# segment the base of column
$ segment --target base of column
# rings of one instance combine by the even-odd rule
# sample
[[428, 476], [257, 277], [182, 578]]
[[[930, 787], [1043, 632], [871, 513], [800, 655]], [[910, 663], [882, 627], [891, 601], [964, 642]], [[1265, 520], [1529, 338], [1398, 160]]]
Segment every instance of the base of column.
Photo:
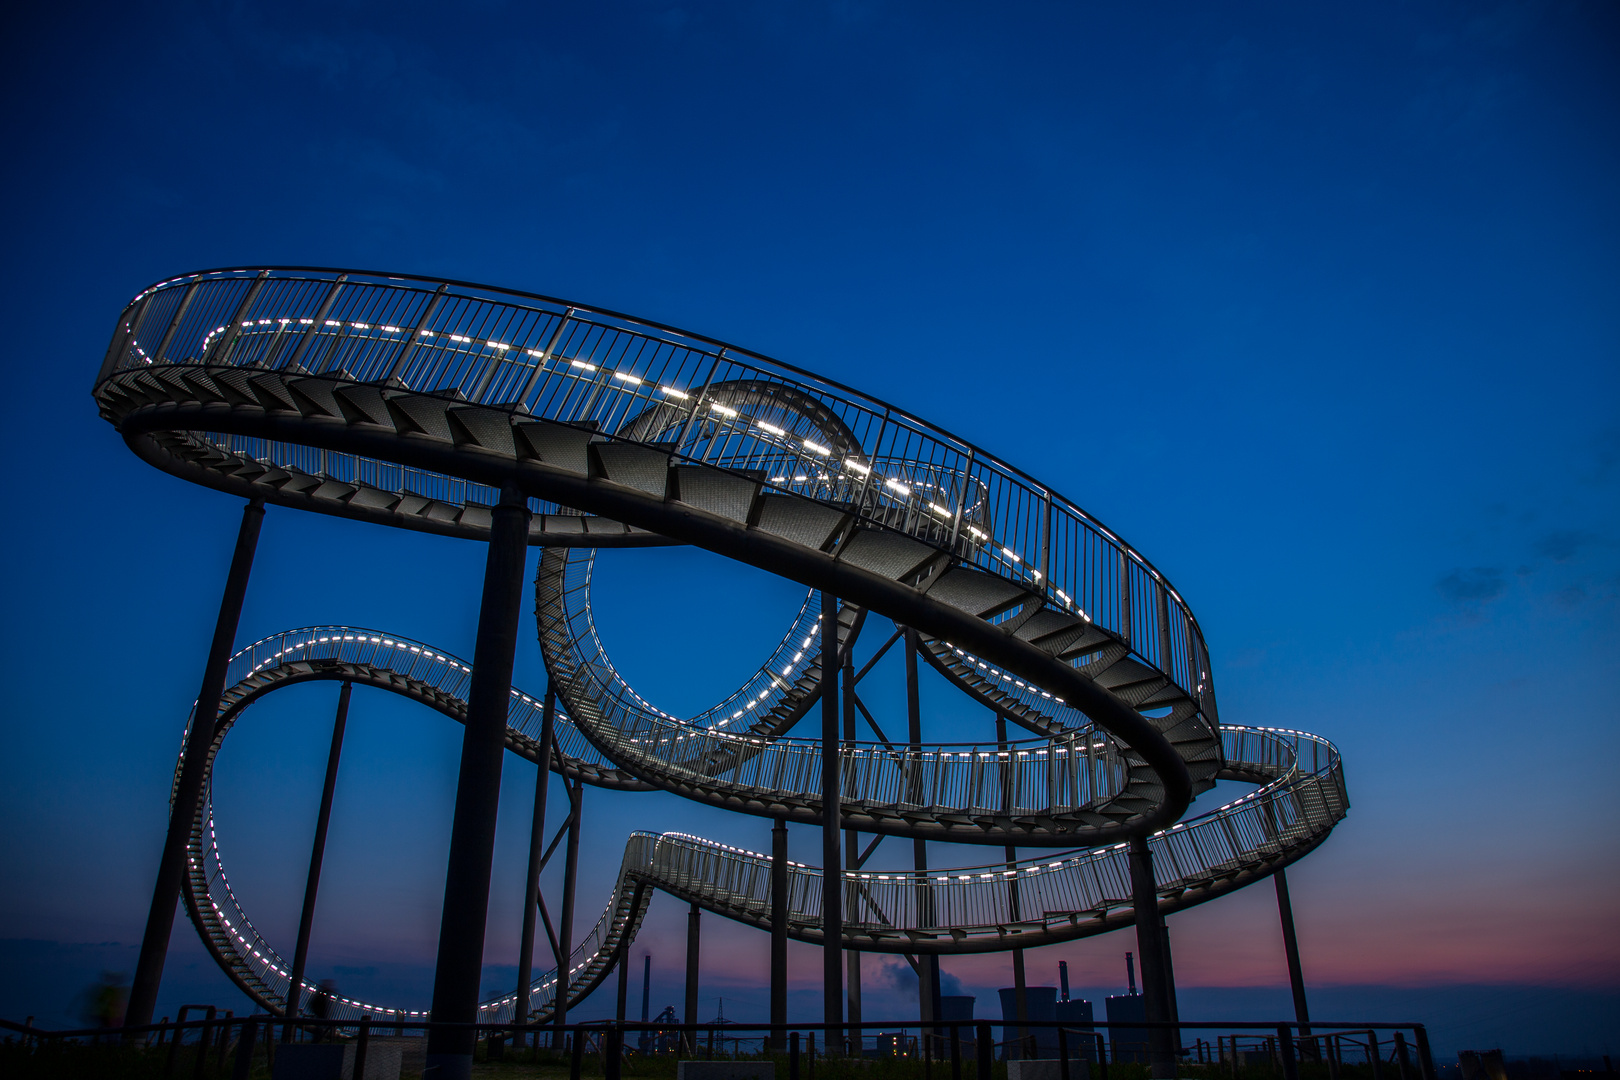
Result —
[[426, 1054], [423, 1080], [470, 1080], [472, 1074], [473, 1054]]

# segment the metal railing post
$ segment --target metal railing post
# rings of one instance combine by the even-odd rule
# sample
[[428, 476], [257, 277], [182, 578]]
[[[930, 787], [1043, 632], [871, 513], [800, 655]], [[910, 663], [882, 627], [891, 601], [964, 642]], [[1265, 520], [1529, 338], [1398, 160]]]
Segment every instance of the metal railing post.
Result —
[[222, 1072], [228, 1047], [230, 1032], [234, 1015], [233, 1010], [225, 1010], [224, 1017], [219, 1026], [219, 1032], [216, 1049], [216, 1071]]
[[230, 352], [241, 332], [243, 319], [250, 310], [269, 274], [269, 270], [261, 270], [251, 283], [242, 301], [234, 311], [231, 320], [218, 340], [207, 350], [202, 358], [202, 363], [224, 365], [228, 360]]
[[205, 1071], [210, 1041], [215, 1025], [216, 1008], [208, 1005], [205, 1018], [199, 1030], [199, 1035], [196, 1045], [196, 1055], [193, 1068], [193, 1080], [202, 1080]]
[[986, 1021], [980, 1021], [976, 1023], [975, 1036], [976, 1064], [976, 1080], [992, 1080], [994, 1048], [990, 1033], [991, 1025]]
[[168, 348], [191, 304], [201, 283], [195, 279], [188, 286], [157, 348], [151, 355], [153, 364], [165, 362]]
[[448, 289], [447, 285], [441, 284], [435, 291], [407, 337], [402, 343], [399, 351], [388, 372], [387, 379], [400, 379], [409, 362], [413, 357], [421, 337], [438, 309]]
[[694, 421], [707, 396], [711, 383], [726, 350], [723, 348], [715, 354], [699, 390], [695, 396], [674, 442], [675, 452], [682, 455], [687, 436]]
[[[1419, 1024], [1413, 1028], [1422, 1080], [1436, 1080], [1436, 1072], [1431, 1052], [1429, 1040], [1424, 1025]], [[1332, 1079], [1337, 1080], [1337, 1076]]]
[[604, 1030], [602, 1036], [602, 1047], [604, 1080], [620, 1080], [621, 1072], [621, 1061], [622, 1029], [621, 1022], [616, 1021]]
[[283, 370], [296, 369], [302, 365], [303, 360], [328, 318], [348, 279], [349, 274], [341, 274], [333, 283], [323, 300], [309, 328], [303, 335], [291, 358], [283, 366]]
[[1286, 1025], [1278, 1025], [1277, 1030], [1277, 1044], [1282, 1066], [1284, 1080], [1298, 1080], [1298, 1069], [1291, 1035]]
[[371, 1018], [369, 1014], [364, 1014], [358, 1027], [356, 1038], [356, 1047], [352, 1070], [352, 1080], [364, 1080], [366, 1059], [368, 1053], [371, 1023]]
[[238, 1036], [238, 1042], [232, 1072], [232, 1080], [250, 1080], [254, 1050], [257, 1038], [258, 1022], [256, 1018], [251, 1016], [243, 1019], [241, 1030]]
[[1401, 1080], [1413, 1080], [1410, 1056], [1404, 1032], [1396, 1030], [1393, 1035], [1398, 1063], [1399, 1073]]

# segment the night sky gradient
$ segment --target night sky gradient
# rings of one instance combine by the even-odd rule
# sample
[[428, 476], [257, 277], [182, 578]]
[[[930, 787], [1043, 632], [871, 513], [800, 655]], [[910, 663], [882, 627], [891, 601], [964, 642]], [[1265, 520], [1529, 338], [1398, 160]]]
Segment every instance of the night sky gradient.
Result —
[[[575, 299], [730, 340], [873, 393], [986, 447], [1082, 504], [1170, 575], [1208, 636], [1223, 720], [1317, 731], [1343, 748], [1353, 810], [1327, 843], [1290, 872], [1313, 1010], [1435, 1020], [1439, 1054], [1469, 1043], [1572, 1052], [1620, 1050], [1620, 619], [1620, 9], [1611, 3], [1137, 4], [625, 3], [19, 5], [6, 11], [3, 288], [6, 507], [0, 777], [0, 1016], [71, 1022], [73, 995], [103, 967], [132, 971], [164, 827], [170, 772], [211, 630], [241, 504], [148, 468], [97, 415], [88, 392], [118, 311], [145, 284], [187, 270], [252, 263], [343, 266], [443, 275]], [[426, 1007], [461, 732], [437, 714], [361, 688], [354, 699], [310, 964], [348, 991]], [[376, 627], [470, 656], [483, 563], [480, 545], [269, 508], [238, 642], [321, 621]], [[704, 552], [668, 549], [601, 556], [598, 620], [621, 668], [653, 702], [678, 713], [716, 701], [776, 642], [802, 591]], [[255, 922], [290, 956], [336, 686], [283, 691], [253, 708], [221, 754], [215, 792], [226, 867]], [[1273, 893], [1266, 884], [1170, 919], [1184, 1016], [1275, 1018], [1289, 1008]], [[580, 931], [601, 911], [629, 829], [677, 829], [764, 851], [770, 824], [660, 795], [587, 792]], [[507, 759], [486, 960], [492, 993], [513, 979], [533, 766]], [[763, 1020], [767, 937], [707, 917], [703, 1011]], [[1059, 958], [1093, 997], [1121, 989], [1129, 931], [1031, 953], [1032, 982], [1054, 983]], [[179, 916], [159, 1013], [201, 999], [246, 1009]], [[654, 1010], [678, 1000], [685, 910], [660, 896], [635, 951], [655, 955]], [[990, 717], [925, 670], [926, 738], [991, 738]], [[903, 963], [868, 957], [868, 1017], [912, 1015]], [[944, 962], [986, 1016], [1011, 967], [1003, 954]], [[819, 1018], [815, 950], [793, 947], [794, 1012]], [[904, 730], [899, 659], [870, 679], [870, 704]], [[538, 649], [525, 629], [517, 682], [543, 689]], [[935, 864], [985, 862], [994, 850], [939, 847]], [[794, 857], [819, 863], [815, 829], [793, 829]], [[606, 992], [576, 1015], [609, 1012]]]

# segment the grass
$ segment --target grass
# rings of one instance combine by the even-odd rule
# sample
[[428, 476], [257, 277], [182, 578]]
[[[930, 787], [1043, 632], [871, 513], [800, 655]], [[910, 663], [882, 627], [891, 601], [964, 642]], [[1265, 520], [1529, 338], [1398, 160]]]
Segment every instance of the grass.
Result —
[[[128, 1047], [116, 1042], [47, 1042], [31, 1047], [10, 1038], [0, 1043], [0, 1078], [18, 1080], [162, 1080], [166, 1071], [169, 1047]], [[811, 1058], [801, 1056], [800, 1080], [953, 1080], [949, 1060], [926, 1063], [917, 1058]], [[486, 1045], [481, 1043], [472, 1075], [480, 1080], [568, 1080], [570, 1063], [567, 1054], [550, 1051], [508, 1051], [504, 1060], [488, 1061]], [[624, 1059], [623, 1080], [674, 1080], [678, 1062], [673, 1055], [631, 1054]], [[1229, 1066], [1183, 1062], [1177, 1074], [1186, 1080], [1233, 1080]], [[210, 1049], [202, 1069], [205, 1080], [224, 1080], [232, 1075], [236, 1050], [233, 1044], [219, 1069], [217, 1049]], [[175, 1080], [190, 1080], [195, 1075], [196, 1047], [188, 1045], [179, 1048], [172, 1075]], [[1110, 1063], [1107, 1080], [1149, 1080], [1145, 1063]], [[1282, 1080], [1281, 1070], [1267, 1065], [1240, 1068], [1236, 1080]], [[1325, 1062], [1299, 1062], [1299, 1080], [1331, 1080]], [[269, 1080], [270, 1070], [262, 1044], [256, 1047], [250, 1080]], [[1339, 1080], [1372, 1080], [1370, 1068], [1346, 1065], [1339, 1070]], [[582, 1076], [602, 1077], [602, 1059], [597, 1053], [582, 1058]], [[777, 1080], [788, 1080], [789, 1064], [786, 1055], [770, 1054]], [[1007, 1064], [995, 1062], [990, 1080], [1007, 1080]], [[716, 1060], [759, 1060], [760, 1054], [716, 1055]], [[974, 1080], [974, 1061], [962, 1060], [963, 1080]], [[1399, 1080], [1399, 1069], [1386, 1065], [1385, 1080]], [[400, 1080], [416, 1080], [420, 1074], [408, 1066]], [[1070, 1080], [1088, 1080], [1084, 1069], [1074, 1069]], [[1095, 1068], [1089, 1080], [1101, 1080]]]

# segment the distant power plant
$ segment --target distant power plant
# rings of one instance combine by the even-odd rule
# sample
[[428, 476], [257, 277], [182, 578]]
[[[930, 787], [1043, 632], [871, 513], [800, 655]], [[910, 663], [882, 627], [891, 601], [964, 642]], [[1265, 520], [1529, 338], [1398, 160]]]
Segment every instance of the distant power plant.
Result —
[[[1055, 1058], [1059, 1052], [1059, 1038], [1056, 1028], [1023, 1028], [1023, 1024], [1061, 1022], [1072, 1027], [1092, 1031], [1094, 1022], [1092, 1002], [1082, 999], [1070, 999], [1067, 962], [1059, 961], [1059, 989], [1048, 986], [1024, 987], [1024, 1010], [1020, 1017], [1017, 988], [1003, 988], [998, 992], [1002, 1008], [1004, 1060], [1020, 1060], [1024, 1058]], [[1092, 1040], [1069, 1035], [1068, 1052], [1072, 1059], [1090, 1059], [1094, 1052]]]
[[[1126, 962], [1128, 986], [1126, 995], [1109, 996], [1106, 1000], [1106, 1019], [1111, 1025], [1123, 1021], [1146, 1021], [1145, 998], [1137, 992], [1133, 953], [1126, 952]], [[1109, 1032], [1110, 1053], [1115, 1061], [1146, 1062], [1148, 1058], [1148, 1029], [1133, 1027], [1110, 1027]]]

